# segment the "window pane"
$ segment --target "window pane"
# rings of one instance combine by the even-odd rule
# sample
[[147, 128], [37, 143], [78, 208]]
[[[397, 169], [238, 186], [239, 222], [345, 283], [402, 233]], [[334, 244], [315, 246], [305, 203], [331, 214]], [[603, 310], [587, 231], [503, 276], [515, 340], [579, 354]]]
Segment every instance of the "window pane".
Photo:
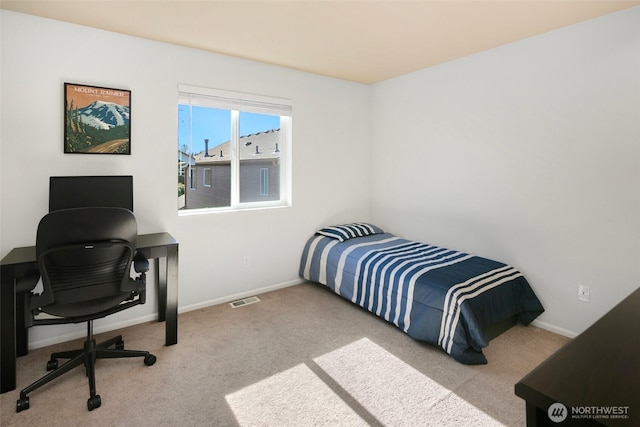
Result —
[[280, 139], [280, 116], [254, 113], [240, 112], [239, 119], [239, 134], [240, 172], [239, 183], [241, 203], [280, 200], [280, 191], [281, 146]]
[[[179, 112], [179, 145], [182, 151], [186, 148], [190, 162], [188, 168], [194, 171], [192, 175], [195, 186], [185, 189], [185, 196], [184, 209], [192, 209], [230, 206], [231, 202], [231, 111], [227, 110], [195, 106], [180, 105]], [[180, 114], [182, 109], [190, 110], [190, 114], [184, 113]], [[185, 119], [190, 117], [190, 123]], [[197, 177], [201, 177], [199, 183]]]

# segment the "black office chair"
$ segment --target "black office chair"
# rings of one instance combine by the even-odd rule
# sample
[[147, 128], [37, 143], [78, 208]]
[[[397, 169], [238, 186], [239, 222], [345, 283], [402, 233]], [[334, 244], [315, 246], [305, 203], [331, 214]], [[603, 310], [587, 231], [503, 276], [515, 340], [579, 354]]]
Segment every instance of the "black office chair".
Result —
[[[93, 320], [115, 313], [145, 302], [145, 272], [149, 269], [147, 260], [136, 254], [137, 225], [133, 212], [122, 208], [103, 208], [93, 207], [61, 210], [52, 212], [42, 218], [38, 227], [36, 246], [37, 261], [44, 289], [40, 295], [32, 292], [27, 296], [25, 309], [27, 326], [87, 322], [87, 338], [82, 349], [52, 354], [47, 366], [48, 374], [21, 391], [17, 406], [17, 412], [30, 408], [28, 394], [78, 366], [84, 365], [89, 381], [90, 396], [86, 404], [89, 411], [101, 406], [101, 399], [95, 388], [95, 360], [100, 358], [143, 357], [145, 365], [152, 366], [157, 358], [146, 351], [125, 350], [121, 335], [99, 344], [93, 339]], [[38, 319], [37, 315], [42, 312], [56, 317]], [[139, 277], [131, 279], [131, 262]], [[71, 359], [59, 367], [58, 359]], [[115, 349], [108, 348], [115, 345]]]

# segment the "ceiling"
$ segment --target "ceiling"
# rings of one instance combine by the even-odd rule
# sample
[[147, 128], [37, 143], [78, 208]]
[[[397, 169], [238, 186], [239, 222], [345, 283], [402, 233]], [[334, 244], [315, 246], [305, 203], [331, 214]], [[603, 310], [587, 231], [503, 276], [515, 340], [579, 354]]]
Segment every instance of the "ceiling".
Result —
[[268, 63], [360, 83], [371, 84], [566, 26], [631, 7], [640, 5], [640, 1], [524, 0], [385, 0], [220, 0], [126, 1], [0, 0], [0, 7], [4, 9], [150, 39]]

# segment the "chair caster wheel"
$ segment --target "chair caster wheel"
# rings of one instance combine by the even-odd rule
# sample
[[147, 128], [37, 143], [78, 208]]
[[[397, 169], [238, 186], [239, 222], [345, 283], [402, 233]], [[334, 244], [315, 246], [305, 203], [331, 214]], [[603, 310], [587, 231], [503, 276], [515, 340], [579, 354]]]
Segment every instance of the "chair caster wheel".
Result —
[[16, 408], [16, 412], [21, 412], [21, 411], [29, 409], [30, 405], [29, 404], [29, 397], [25, 397], [17, 400]]
[[115, 348], [119, 350], [123, 350], [125, 348], [123, 340], [120, 340], [115, 343]]
[[87, 402], [87, 407], [89, 411], [93, 411], [92, 410], [100, 407], [101, 405], [101, 399], [99, 395], [95, 395], [97, 396], [91, 397], [89, 398]]
[[58, 360], [56, 359], [52, 359], [47, 362], [46, 370], [49, 371], [51, 371], [57, 369], [58, 367]]
[[156, 363], [157, 357], [151, 354], [148, 354], [144, 359], [144, 364], [147, 366], [151, 366]]

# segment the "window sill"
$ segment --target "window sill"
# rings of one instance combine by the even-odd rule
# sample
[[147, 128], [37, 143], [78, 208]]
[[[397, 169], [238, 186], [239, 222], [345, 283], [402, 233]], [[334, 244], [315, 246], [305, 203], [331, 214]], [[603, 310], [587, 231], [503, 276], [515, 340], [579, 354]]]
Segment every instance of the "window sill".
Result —
[[199, 215], [216, 214], [222, 213], [239, 212], [262, 210], [266, 210], [286, 208], [290, 208], [292, 204], [288, 203], [285, 204], [279, 203], [277, 204], [270, 205], [263, 204], [259, 205], [249, 205], [241, 207], [226, 207], [208, 208], [194, 209], [178, 210], [178, 216], [183, 217]]

